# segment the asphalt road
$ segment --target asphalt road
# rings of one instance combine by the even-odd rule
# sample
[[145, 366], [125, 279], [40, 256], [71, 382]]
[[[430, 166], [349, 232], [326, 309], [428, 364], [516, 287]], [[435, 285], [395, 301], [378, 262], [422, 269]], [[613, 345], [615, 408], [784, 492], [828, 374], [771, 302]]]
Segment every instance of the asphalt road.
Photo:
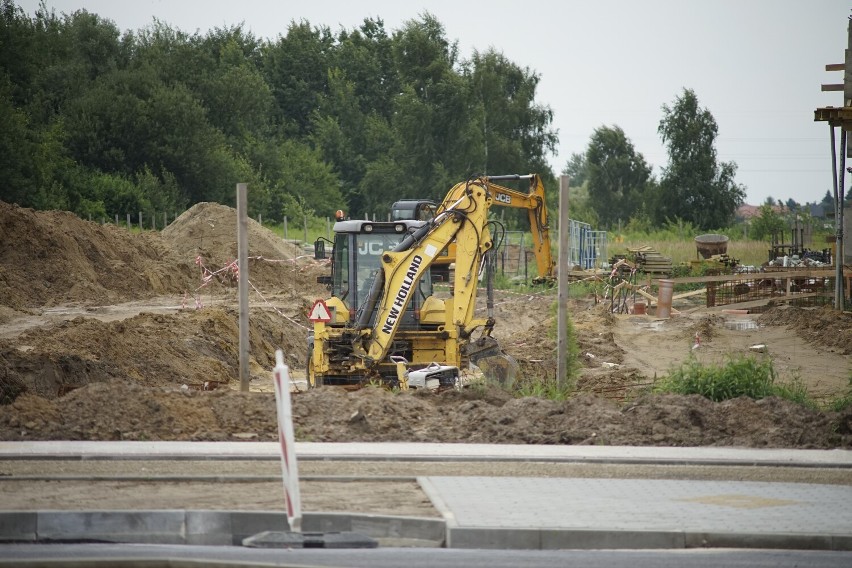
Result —
[[384, 548], [365, 550], [292, 549], [288, 550], [251, 549], [239, 547], [165, 546], [161, 545], [66, 544], [36, 545], [9, 544], [0, 546], [0, 566], [30, 567], [39, 566], [144, 566], [148, 568], [177, 568], [201, 565], [216, 568], [227, 566], [319, 566], [326, 567], [377, 568], [431, 568], [454, 567], [477, 568], [561, 568], [570, 567], [603, 568], [706, 568], [712, 567], [789, 568], [806, 566], [810, 568], [846, 568], [852, 564], [852, 552], [777, 550], [698, 549], [678, 550], [571, 550], [545, 551]]

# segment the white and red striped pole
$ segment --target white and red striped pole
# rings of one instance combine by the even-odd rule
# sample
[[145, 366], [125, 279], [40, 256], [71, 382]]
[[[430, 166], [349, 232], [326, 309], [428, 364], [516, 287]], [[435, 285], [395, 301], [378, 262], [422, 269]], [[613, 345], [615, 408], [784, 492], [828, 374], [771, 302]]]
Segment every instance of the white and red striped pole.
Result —
[[273, 371], [278, 423], [278, 432], [282, 461], [282, 476], [288, 522], [292, 532], [301, 532], [301, 524], [302, 518], [299, 485], [298, 468], [295, 453], [295, 444], [290, 395], [290, 388], [289, 368], [284, 364], [283, 351], [276, 350], [276, 365]]

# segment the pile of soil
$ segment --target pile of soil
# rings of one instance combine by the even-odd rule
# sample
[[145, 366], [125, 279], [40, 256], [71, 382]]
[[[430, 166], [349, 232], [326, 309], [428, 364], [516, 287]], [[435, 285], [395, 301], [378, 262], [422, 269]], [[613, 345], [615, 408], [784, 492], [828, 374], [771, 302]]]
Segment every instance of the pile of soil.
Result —
[[[17, 311], [73, 303], [106, 304], [178, 292], [192, 288], [194, 272], [190, 263], [181, 259], [170, 246], [155, 233], [134, 234], [110, 224], [103, 225], [85, 221], [70, 213], [57, 211], [40, 212], [0, 202], [0, 305]], [[0, 318], [9, 317], [9, 310], [4, 310]]]
[[[582, 395], [561, 403], [536, 397], [514, 398], [494, 387], [441, 392], [413, 391], [395, 393], [371, 387], [351, 392], [341, 388], [323, 388], [293, 395], [293, 413], [297, 441], [325, 442], [384, 441], [410, 442], [699, 446], [729, 446], [795, 448], [852, 447], [852, 411], [824, 414], [775, 397], [756, 401], [744, 397], [716, 404], [700, 396], [659, 395], [641, 397], [626, 407], [596, 396]], [[186, 389], [144, 387], [134, 381], [94, 383], [54, 400], [31, 394], [20, 396], [0, 417], [0, 440], [276, 440], [277, 427], [273, 396], [262, 393], [242, 393], [229, 390], [202, 391]]]
[[[282, 349], [296, 379], [303, 375], [309, 327], [306, 315], [313, 301], [328, 293], [315, 280], [329, 268], [252, 220], [249, 224], [249, 278], [252, 283], [250, 325], [252, 393], [238, 393], [238, 318], [235, 273], [229, 268], [236, 256], [236, 212], [231, 208], [206, 202], [193, 207], [162, 232], [133, 233], [117, 227], [87, 222], [67, 213], [31, 211], [0, 202], [0, 440], [274, 440], [277, 434], [273, 393], [255, 385], [268, 384], [275, 350]], [[535, 397], [516, 398], [494, 387], [472, 387], [463, 391], [393, 393], [372, 387], [355, 391], [327, 388], [294, 394], [294, 413], [298, 441], [412, 441], [563, 444], [734, 445], [757, 447], [851, 447], [850, 414], [814, 411], [782, 400], [735, 400], [717, 404], [699, 397], [645, 394], [654, 377], [633, 364], [646, 349], [651, 360], [670, 347], [637, 340], [647, 335], [639, 319], [609, 313], [604, 305], [578, 300], [570, 305], [581, 365], [577, 397], [562, 403]], [[497, 300], [495, 337], [521, 364], [520, 386], [532, 379], [556, 381], [553, 294], [522, 295], [499, 292]], [[812, 342], [849, 354], [849, 314], [776, 308], [761, 317], [761, 326], [789, 326]], [[665, 322], [672, 336], [725, 333], [718, 319], [710, 318]], [[631, 337], [623, 339], [628, 323]]]
[[[200, 285], [204, 283], [204, 278], [209, 277], [231, 288], [237, 284], [237, 273], [230, 268], [238, 257], [237, 228], [237, 217], [235, 209], [216, 203], [204, 202], [195, 205], [179, 217], [162, 231], [161, 235], [166, 244], [183, 260], [196, 266], [196, 273], [201, 275]], [[249, 280], [258, 288], [279, 287], [285, 284], [306, 285], [305, 279], [296, 260], [306, 258], [303, 249], [290, 242], [286, 242], [254, 220], [249, 218], [247, 223], [248, 259]]]
[[817, 309], [805, 309], [792, 306], [776, 306], [765, 312], [758, 318], [758, 322], [763, 325], [785, 326], [810, 342], [827, 347], [831, 351], [846, 355], [852, 354], [852, 312], [839, 312], [830, 307], [824, 306]]
[[[239, 332], [238, 311], [231, 307], [212, 306], [202, 310], [186, 309], [174, 314], [141, 313], [126, 319], [107, 322], [81, 317], [51, 327], [30, 329], [13, 340], [0, 340], [0, 361], [5, 369], [4, 382], [25, 385], [26, 391], [51, 399], [91, 383], [115, 381], [122, 385], [203, 387], [204, 383], [227, 384], [239, 379], [235, 363], [238, 359]], [[250, 311], [250, 373], [258, 378], [274, 365], [274, 354], [277, 349], [284, 351], [288, 364], [301, 366], [306, 354], [305, 328], [268, 310], [254, 309]]]

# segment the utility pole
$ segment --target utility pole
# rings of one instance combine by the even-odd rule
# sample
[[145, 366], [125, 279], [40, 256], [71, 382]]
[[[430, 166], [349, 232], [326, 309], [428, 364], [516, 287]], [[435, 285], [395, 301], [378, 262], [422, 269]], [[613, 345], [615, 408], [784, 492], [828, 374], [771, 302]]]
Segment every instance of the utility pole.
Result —
[[[844, 311], [844, 210], [846, 157], [852, 157], [852, 148], [847, 143], [847, 132], [852, 129], [852, 19], [847, 23], [847, 46], [843, 64], [829, 64], [825, 66], [826, 71], [844, 71], [844, 82], [840, 84], [823, 84], [820, 89], [824, 92], [843, 91], [844, 95], [843, 106], [817, 108], [813, 120], [828, 122], [830, 129], [833, 186], [835, 209], [835, 277], [834, 305], [837, 310]], [[835, 131], [836, 127], [840, 127], [841, 139], [841, 148], [838, 166], [837, 157]]]

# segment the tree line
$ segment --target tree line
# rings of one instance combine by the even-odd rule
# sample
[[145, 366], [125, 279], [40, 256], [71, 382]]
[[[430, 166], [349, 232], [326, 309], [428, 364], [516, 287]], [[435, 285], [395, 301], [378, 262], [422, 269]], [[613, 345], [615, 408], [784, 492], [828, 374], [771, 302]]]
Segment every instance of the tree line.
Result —
[[[441, 199], [451, 185], [474, 174], [541, 172], [552, 208], [557, 207], [557, 180], [548, 163], [558, 141], [551, 108], [536, 101], [539, 74], [518, 66], [492, 47], [461, 59], [456, 42], [447, 37], [442, 23], [427, 12], [389, 32], [381, 19], [366, 18], [358, 28], [338, 30], [292, 21], [275, 39], [260, 39], [239, 25], [190, 34], [158, 20], [140, 30], [120, 32], [113, 22], [83, 10], [60, 15], [42, 5], [31, 17], [11, 0], [0, 1], [0, 199], [38, 209], [64, 209], [95, 218], [140, 211], [182, 210], [203, 200], [233, 205], [235, 183], [249, 183], [249, 213], [273, 222], [310, 215], [330, 216], [337, 210], [384, 215], [394, 200], [405, 197]], [[746, 190], [735, 181], [736, 163], [717, 161], [715, 143], [718, 127], [710, 111], [701, 107], [694, 92], [685, 88], [670, 105], [663, 105], [658, 131], [670, 157], [659, 178], [618, 125], [595, 129], [584, 152], [572, 155], [564, 166], [581, 198], [572, 200], [572, 217], [602, 228], [625, 222], [651, 227], [678, 220], [704, 230], [729, 226]]]
[[274, 40], [260, 39], [238, 25], [190, 35], [158, 20], [144, 29], [120, 33], [114, 23], [84, 10], [61, 16], [42, 5], [31, 18], [11, 0], [0, 0], [0, 145], [0, 199], [39, 209], [65, 209], [97, 218], [114, 212], [182, 209], [200, 201], [213, 201], [233, 205], [235, 183], [250, 184], [249, 213], [274, 221], [305, 214], [332, 215], [336, 209], [383, 212], [399, 197], [441, 198], [451, 185], [476, 173], [550, 172], [546, 158], [557, 144], [550, 108], [535, 101], [538, 75], [490, 49], [460, 60], [456, 43], [447, 38], [441, 23], [428, 13], [389, 33], [380, 19], [365, 19], [360, 28], [333, 33], [327, 28], [294, 21]]

